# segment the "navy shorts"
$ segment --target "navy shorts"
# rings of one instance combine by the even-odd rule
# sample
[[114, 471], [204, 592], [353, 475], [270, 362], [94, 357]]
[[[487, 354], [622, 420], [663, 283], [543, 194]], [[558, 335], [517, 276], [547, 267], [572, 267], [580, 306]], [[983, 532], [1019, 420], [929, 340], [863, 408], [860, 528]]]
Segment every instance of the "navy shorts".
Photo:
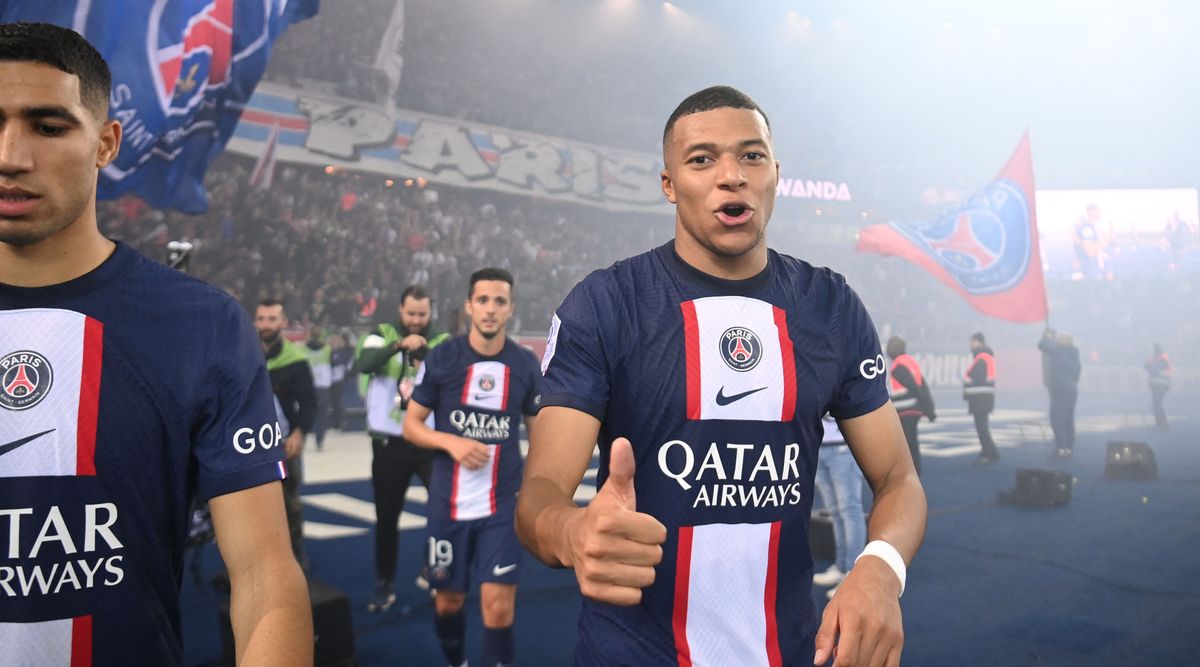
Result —
[[432, 588], [468, 593], [472, 582], [487, 582], [516, 585], [522, 552], [515, 530], [514, 515], [511, 510], [478, 520], [458, 521], [442, 517], [431, 516], [428, 525], [427, 554], [428, 576]]

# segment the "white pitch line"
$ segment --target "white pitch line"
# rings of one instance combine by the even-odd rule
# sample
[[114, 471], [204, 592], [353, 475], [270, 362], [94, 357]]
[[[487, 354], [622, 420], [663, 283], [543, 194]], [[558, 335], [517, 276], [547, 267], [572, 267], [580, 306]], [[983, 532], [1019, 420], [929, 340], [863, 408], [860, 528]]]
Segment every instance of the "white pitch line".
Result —
[[[339, 493], [323, 493], [302, 496], [302, 500], [305, 504], [372, 524], [376, 523], [375, 512], [375, 507], [373, 503]], [[403, 510], [398, 520], [398, 529], [403, 530], [423, 528], [427, 525], [426, 518]]]
[[353, 527], [305, 520], [303, 528], [304, 539], [322, 540], [335, 539], [358, 536], [368, 533], [369, 529], [361, 527]]
[[923, 447], [921, 449], [921, 457], [945, 458], [957, 456], [961, 456], [979, 452], [979, 443], [972, 445], [965, 445], [950, 447], [943, 447], [927, 449]]
[[426, 518], [418, 515], [403, 511], [398, 522], [398, 529], [404, 530], [424, 528], [427, 524]]
[[376, 521], [374, 503], [366, 501], [339, 493], [322, 493], [322, 494], [302, 495], [302, 501], [306, 504], [325, 510], [354, 518], [372, 524]]

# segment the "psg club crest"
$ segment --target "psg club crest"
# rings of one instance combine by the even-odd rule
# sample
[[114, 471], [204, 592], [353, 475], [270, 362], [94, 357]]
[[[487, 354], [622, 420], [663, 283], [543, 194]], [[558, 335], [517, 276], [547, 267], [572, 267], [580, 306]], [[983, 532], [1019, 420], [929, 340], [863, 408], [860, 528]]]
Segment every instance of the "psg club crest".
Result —
[[758, 336], [752, 331], [746, 328], [738, 327], [731, 327], [722, 334], [720, 342], [721, 357], [730, 368], [739, 372], [744, 372], [753, 369], [759, 362], [762, 356], [762, 345]]
[[1009, 290], [1023, 279], [1029, 266], [1033, 241], [1030, 237], [1030, 204], [1021, 188], [1009, 179], [998, 179], [961, 206], [928, 223], [917, 225], [895, 224], [895, 228], [919, 248], [930, 256], [971, 295], [986, 295]]
[[75, 29], [99, 49], [112, 71], [112, 86], [108, 111], [123, 127], [121, 150], [114, 162], [102, 169], [98, 190], [100, 199], [111, 199], [133, 191], [157, 208], [171, 207], [197, 214], [206, 210], [208, 201], [203, 182], [208, 164], [221, 153], [265, 69], [275, 40], [291, 25], [316, 13], [319, 0], [57, 0], [50, 2], [27, 0], [19, 2], [0, 1], [0, 23], [21, 21], [50, 23]]
[[[162, 109], [168, 114], [185, 113], [198, 104], [207, 90], [223, 87], [229, 78], [233, 57], [234, 0], [215, 0], [190, 17], [178, 7], [169, 12], [161, 0], [151, 9], [149, 34], [158, 38], [157, 48], [149, 54], [155, 66], [151, 68]], [[163, 24], [164, 12], [173, 21]], [[172, 38], [163, 39], [168, 33]]]
[[13, 411], [18, 411], [31, 408], [41, 402], [50, 391], [53, 378], [52, 368], [46, 358], [35, 352], [26, 350], [11, 353], [0, 359], [0, 407]]
[[479, 383], [479, 388], [483, 391], [491, 391], [496, 385], [495, 377], [486, 374], [481, 376]]

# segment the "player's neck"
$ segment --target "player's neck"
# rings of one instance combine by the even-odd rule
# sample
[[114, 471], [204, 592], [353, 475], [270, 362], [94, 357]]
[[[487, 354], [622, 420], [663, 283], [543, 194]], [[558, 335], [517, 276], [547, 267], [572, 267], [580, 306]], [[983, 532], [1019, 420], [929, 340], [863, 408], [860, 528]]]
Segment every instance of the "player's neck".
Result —
[[22, 246], [0, 243], [0, 283], [21, 287], [42, 287], [64, 283], [84, 275], [99, 267], [115, 251], [115, 244], [100, 233], [93, 215], [90, 220], [81, 218], [51, 237], [34, 244]]
[[489, 338], [480, 333], [476, 328], [472, 327], [468, 335], [468, 342], [473, 351], [483, 356], [497, 356], [502, 350], [506, 340], [506, 330], [502, 329], [495, 335]]
[[675, 252], [683, 262], [708, 275], [727, 280], [741, 280], [751, 278], [759, 274], [767, 267], [768, 261], [767, 245], [764, 240], [752, 249], [740, 255], [730, 256], [717, 254], [686, 234], [677, 234], [674, 243]]

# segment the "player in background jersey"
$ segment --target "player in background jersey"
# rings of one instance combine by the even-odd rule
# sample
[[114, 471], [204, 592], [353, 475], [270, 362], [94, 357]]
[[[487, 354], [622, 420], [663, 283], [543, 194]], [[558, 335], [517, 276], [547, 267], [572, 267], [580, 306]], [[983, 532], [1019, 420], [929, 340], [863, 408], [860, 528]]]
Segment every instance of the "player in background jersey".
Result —
[[117, 156], [123, 132], [119, 121], [107, 120], [111, 75], [100, 54], [74, 31], [45, 24], [0, 24], [0, 320], [0, 364], [25, 378], [24, 387], [0, 391], [0, 504], [11, 516], [0, 524], [0, 540], [11, 548], [6, 567], [58, 580], [0, 602], [0, 636], [6, 664], [71, 665], [182, 664], [178, 582], [192, 494], [209, 500], [217, 540], [231, 582], [231, 617], [239, 664], [294, 665], [312, 662], [311, 611], [303, 577], [290, 551], [281, 490], [282, 456], [266, 370], [248, 316], [227, 294], [150, 260], [99, 233], [95, 209], [98, 172]]
[[[469, 331], [432, 350], [421, 368], [404, 423], [405, 434], [414, 444], [442, 451], [435, 457], [428, 509], [429, 580], [436, 593], [435, 629], [449, 665], [465, 665], [463, 605], [472, 580], [479, 581], [484, 631], [483, 666], [512, 665], [515, 651], [512, 628], [521, 548], [513, 529], [516, 498], [522, 475], [522, 458], [518, 442], [521, 415], [532, 429], [539, 402], [540, 374], [535, 356], [506, 335], [506, 325], [513, 313], [513, 279], [509, 271], [487, 267], [472, 274], [464, 311], [470, 322]], [[425, 423], [432, 411], [436, 430]]]
[[[859, 299], [837, 274], [769, 250], [764, 239], [779, 173], [767, 118], [751, 99], [730, 87], [713, 87], [690, 96], [673, 112], [664, 130], [662, 189], [677, 210], [674, 241], [587, 276], [556, 311], [543, 360], [543, 399], [519, 499], [517, 530], [524, 544], [546, 564], [574, 568], [583, 595], [576, 665], [824, 664], [836, 654], [835, 665], [898, 665], [904, 640], [900, 604], [906, 569], [923, 539], [927, 506], [895, 410], [889, 401], [877, 334]], [[822, 414], [832, 413], [875, 494], [866, 547], [817, 622], [812, 599], [812, 563], [807, 534]], [[572, 500], [598, 441], [601, 449], [600, 491], [585, 509]]]

